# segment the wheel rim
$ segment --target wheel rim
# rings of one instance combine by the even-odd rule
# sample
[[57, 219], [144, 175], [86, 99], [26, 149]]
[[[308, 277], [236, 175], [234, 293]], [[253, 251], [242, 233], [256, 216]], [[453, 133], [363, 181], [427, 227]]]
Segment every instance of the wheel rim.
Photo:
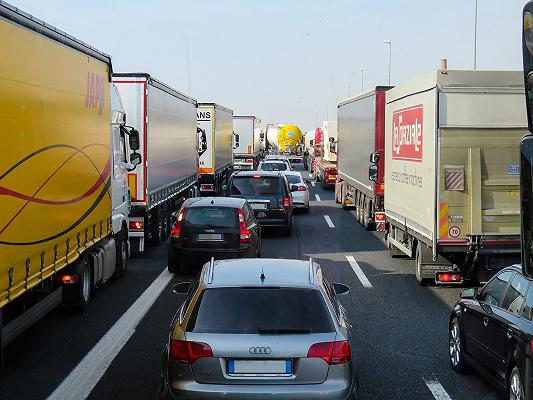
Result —
[[513, 400], [521, 400], [522, 398], [522, 390], [520, 378], [518, 372], [514, 372], [511, 377], [510, 388], [510, 399]]
[[84, 269], [83, 275], [82, 290], [82, 294], [84, 302], [88, 301], [89, 296], [90, 286], [89, 272], [87, 266]]
[[453, 366], [456, 367], [458, 366], [461, 360], [461, 342], [459, 328], [457, 324], [453, 323], [450, 329], [449, 342], [449, 350], [450, 360]]

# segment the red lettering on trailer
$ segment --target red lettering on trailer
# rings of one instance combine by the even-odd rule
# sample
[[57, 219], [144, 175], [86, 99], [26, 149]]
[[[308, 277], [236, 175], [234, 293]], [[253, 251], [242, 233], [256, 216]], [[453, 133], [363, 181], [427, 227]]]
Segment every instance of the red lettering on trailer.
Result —
[[417, 162], [422, 162], [423, 138], [423, 104], [399, 110], [393, 113], [392, 132], [392, 158], [398, 160], [403, 160]]
[[98, 116], [102, 115], [105, 98], [105, 89], [106, 79], [88, 71], [87, 78], [87, 83], [85, 103], [85, 107], [97, 109]]

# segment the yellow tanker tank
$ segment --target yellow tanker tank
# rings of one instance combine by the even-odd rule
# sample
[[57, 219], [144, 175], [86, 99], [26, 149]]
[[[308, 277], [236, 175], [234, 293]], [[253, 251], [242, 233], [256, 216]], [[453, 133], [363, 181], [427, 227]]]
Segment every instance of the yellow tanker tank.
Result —
[[278, 138], [279, 151], [282, 152], [297, 153], [301, 152], [301, 145], [303, 134], [301, 130], [297, 126], [293, 125], [284, 125], [278, 132]]

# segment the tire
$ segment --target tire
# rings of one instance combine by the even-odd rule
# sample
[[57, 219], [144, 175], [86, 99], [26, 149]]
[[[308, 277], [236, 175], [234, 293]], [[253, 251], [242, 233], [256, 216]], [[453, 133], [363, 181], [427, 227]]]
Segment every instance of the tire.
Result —
[[370, 202], [365, 199], [364, 202], [364, 206], [362, 212], [362, 219], [365, 230], [371, 230], [370, 217]]
[[151, 226], [151, 240], [152, 244], [157, 246], [162, 242], [164, 237], [163, 232], [163, 227], [164, 223], [162, 219], [162, 212], [161, 207], [157, 207], [152, 211]]
[[449, 356], [450, 364], [452, 368], [455, 372], [461, 373], [465, 372], [467, 368], [464, 356], [463, 340], [461, 331], [458, 319], [454, 317], [451, 322], [449, 326]]
[[321, 187], [323, 191], [326, 191], [327, 190], [326, 183], [324, 179], [321, 179]]
[[88, 257], [84, 254], [82, 254], [72, 267], [72, 273], [78, 275], [78, 282], [76, 285], [68, 286], [63, 286], [64, 304], [77, 308], [81, 310], [85, 310], [89, 304], [92, 288], [92, 284], [91, 269], [89, 264]]
[[426, 278], [422, 278], [422, 243], [421, 245], [420, 242], [417, 244], [415, 260], [415, 276], [418, 283], [422, 286], [428, 285], [430, 282], [430, 280]]
[[118, 234], [116, 238], [116, 264], [115, 271], [113, 275], [114, 279], [122, 278], [126, 273], [128, 257], [128, 246], [127, 233], [124, 227]]
[[525, 395], [524, 386], [523, 386], [521, 377], [520, 372], [517, 366], [515, 366], [509, 375], [508, 386], [508, 394], [510, 400], [525, 400]]

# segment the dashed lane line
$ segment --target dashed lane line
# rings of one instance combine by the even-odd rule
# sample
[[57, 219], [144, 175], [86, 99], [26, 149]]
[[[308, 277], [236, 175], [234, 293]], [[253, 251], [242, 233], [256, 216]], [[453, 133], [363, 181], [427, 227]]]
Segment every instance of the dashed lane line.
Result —
[[356, 275], [364, 287], [368, 288], [372, 288], [372, 285], [358, 264], [354, 257], [350, 255], [345, 255], [346, 258]]
[[319, 195], [320, 194], [315, 194], [315, 197], [317, 201], [321, 201], [321, 199]]
[[73, 399], [86, 399], [109, 367], [114, 359], [134, 333], [137, 326], [170, 281], [173, 276], [166, 268], [150, 285], [124, 314], [85, 356], [48, 398], [48, 400]]
[[428, 388], [431, 392], [433, 396], [436, 400], [451, 400], [451, 398], [446, 391], [439, 381], [435, 378], [431, 379], [426, 379], [424, 378], [425, 383]]
[[324, 217], [326, 221], [326, 222], [330, 228], [335, 228], [335, 226], [332, 221], [330, 217], [328, 215], [324, 215]]

